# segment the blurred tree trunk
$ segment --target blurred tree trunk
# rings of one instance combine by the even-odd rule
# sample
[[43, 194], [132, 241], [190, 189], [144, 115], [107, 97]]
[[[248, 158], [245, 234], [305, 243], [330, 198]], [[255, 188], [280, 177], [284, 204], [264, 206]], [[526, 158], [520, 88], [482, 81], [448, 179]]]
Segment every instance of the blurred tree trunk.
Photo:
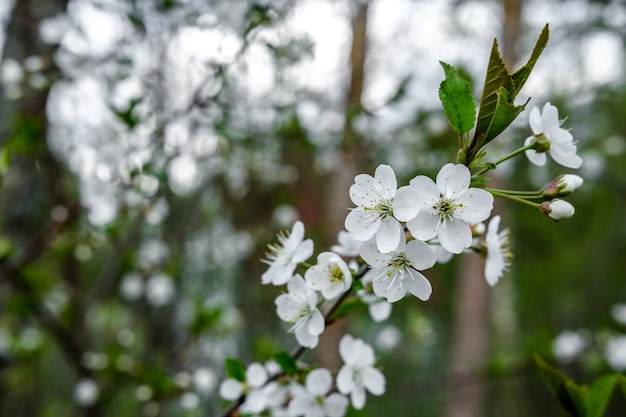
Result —
[[[342, 145], [339, 158], [330, 175], [329, 187], [326, 199], [328, 203], [326, 210], [327, 214], [326, 229], [331, 241], [335, 241], [338, 232], [344, 229], [344, 223], [348, 207], [353, 206], [349, 197], [349, 189], [359, 171], [359, 162], [363, 155], [360, 137], [353, 127], [353, 120], [361, 111], [361, 99], [364, 83], [365, 64], [367, 44], [367, 23], [368, 3], [360, 5], [352, 24], [353, 34], [350, 57], [351, 73], [351, 79], [345, 106], [345, 122]], [[341, 366], [341, 360], [338, 354], [338, 347], [339, 341], [345, 332], [345, 322], [341, 321], [334, 324], [325, 331], [320, 341], [317, 360], [322, 367], [337, 369]]]
[[[456, 306], [451, 359], [450, 398], [446, 412], [447, 417], [475, 417], [485, 415], [485, 404], [486, 386], [481, 381], [481, 372], [486, 363], [490, 346], [490, 290], [484, 278], [485, 259], [473, 254], [463, 257], [458, 278], [458, 288], [454, 305]], [[523, 0], [503, 0], [504, 18], [502, 30], [502, 50], [503, 58], [509, 69], [512, 69], [517, 59], [516, 45], [520, 36]], [[495, 177], [489, 186], [497, 188], [507, 188], [502, 180]], [[501, 202], [497, 201], [494, 208], [494, 214], [502, 211]]]
[[[65, 13], [69, 0], [15, 0], [7, 26], [5, 43], [0, 64], [4, 65], [9, 60], [19, 63], [23, 72], [23, 78], [9, 95], [6, 85], [0, 87], [0, 144], [10, 150], [10, 168], [4, 177], [0, 198], [0, 212], [2, 235], [10, 240], [16, 255], [3, 262], [0, 284], [10, 284], [0, 286], [0, 303], [4, 304], [9, 294], [18, 294], [33, 303], [34, 307], [30, 312], [55, 342], [69, 364], [80, 378], [88, 376], [92, 373], [80, 362], [85, 345], [83, 319], [77, 313], [70, 320], [70, 326], [63, 326], [54, 315], [50, 313], [41, 298], [41, 288], [36, 288], [22, 277], [22, 270], [47, 252], [50, 243], [77, 214], [77, 205], [72, 202], [67, 185], [67, 170], [49, 150], [47, 140], [48, 128], [46, 108], [51, 86], [61, 75], [52, 58], [57, 46], [45, 44], [39, 37], [40, 24], [46, 18]], [[56, 266], [71, 289], [77, 284], [77, 262], [70, 248], [60, 259]], [[36, 400], [25, 402], [14, 396], [0, 392], [0, 410], [12, 410], [4, 406], [9, 402], [15, 407], [31, 415], [37, 415], [38, 405]], [[84, 408], [86, 417], [100, 415], [96, 406]], [[51, 210], [57, 206], [57, 219], [51, 219]]]

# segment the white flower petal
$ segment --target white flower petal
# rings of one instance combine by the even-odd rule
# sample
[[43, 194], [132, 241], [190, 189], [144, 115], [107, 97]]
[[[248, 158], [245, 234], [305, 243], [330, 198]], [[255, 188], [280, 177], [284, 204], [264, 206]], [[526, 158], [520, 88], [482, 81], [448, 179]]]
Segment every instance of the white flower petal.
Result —
[[309, 319], [307, 328], [309, 333], [316, 336], [322, 334], [325, 328], [325, 321], [323, 316], [320, 311], [315, 309]]
[[381, 322], [387, 320], [390, 316], [392, 309], [392, 305], [384, 300], [382, 299], [378, 299], [381, 300], [372, 303], [368, 305], [368, 311], [371, 317], [374, 322]]
[[[576, 169], [581, 167], [583, 162], [582, 158], [575, 153], [576, 149], [575, 145], [571, 145], [569, 148], [565, 147], [551, 147], [550, 154], [553, 160], [559, 164], [565, 167]], [[574, 153], [567, 150], [573, 148]]]
[[360, 251], [360, 255], [367, 264], [374, 268], [381, 268], [387, 265], [388, 260], [390, 259], [390, 255], [381, 253], [378, 249], [374, 240], [370, 240], [362, 245]]
[[385, 272], [381, 272], [382, 277], [374, 279], [373, 283], [373, 287], [374, 293], [380, 297], [386, 298], [388, 302], [392, 303], [397, 301], [403, 298], [406, 292], [402, 282], [400, 279], [392, 279], [395, 277], [388, 277]]
[[290, 416], [301, 416], [307, 414], [315, 405], [313, 398], [309, 396], [303, 395], [295, 395], [290, 402], [288, 406], [288, 411]]
[[432, 288], [430, 283], [422, 274], [417, 271], [413, 270], [406, 271], [414, 279], [410, 279], [407, 277], [404, 281], [404, 287], [412, 294], [421, 300], [425, 301], [429, 299], [432, 292]]
[[397, 188], [397, 180], [394, 172], [392, 168], [388, 165], [381, 164], [377, 168], [375, 172], [375, 178], [379, 185], [384, 189], [384, 193], [390, 198], [393, 198], [396, 192]]
[[364, 241], [368, 240], [374, 236], [380, 226], [380, 221], [371, 210], [366, 210], [359, 208], [355, 208], [349, 212], [346, 218], [344, 226], [351, 234], [353, 238], [359, 241]]
[[455, 199], [469, 188], [471, 178], [471, 174], [469, 170], [465, 165], [448, 163], [442, 167], [437, 176], [436, 181], [438, 190], [447, 198]]
[[397, 191], [392, 204], [393, 215], [397, 220], [406, 222], [413, 219], [417, 214], [420, 208], [420, 202], [419, 195], [413, 186], [404, 186], [397, 190]]
[[360, 174], [355, 177], [354, 182], [349, 191], [351, 199], [356, 206], [363, 207], [374, 207], [379, 202], [378, 193], [374, 187], [375, 179], [371, 176], [367, 174]]
[[316, 347], [319, 341], [319, 336], [311, 334], [306, 326], [303, 326], [297, 329], [295, 333], [296, 339], [301, 346], [306, 347], [312, 349]]
[[355, 386], [354, 381], [352, 374], [352, 368], [348, 365], [344, 365], [340, 370], [336, 378], [336, 382], [337, 388], [340, 392], [344, 394], [348, 394], [353, 391]]
[[259, 363], [253, 363], [248, 366], [246, 373], [246, 380], [250, 386], [255, 387], [260, 387], [267, 382], [268, 378], [267, 371], [264, 366]]
[[361, 386], [355, 386], [351, 393], [351, 401], [354, 408], [359, 410], [363, 408], [365, 404], [366, 395], [365, 393], [365, 389]]
[[226, 400], [235, 400], [239, 398], [243, 392], [243, 385], [238, 381], [230, 378], [223, 381], [220, 385], [219, 391], [220, 397]]
[[329, 391], [331, 387], [332, 383], [332, 378], [331, 374], [329, 370], [323, 368], [319, 368], [314, 370], [309, 373], [306, 379], [305, 384], [308, 392], [312, 394], [317, 396], [321, 396], [326, 395]]
[[385, 391], [385, 387], [386, 381], [384, 376], [380, 370], [373, 367], [368, 367], [362, 371], [362, 380], [365, 387], [370, 393], [377, 396], [382, 395]]
[[542, 133], [542, 129], [541, 116], [539, 109], [535, 106], [531, 109], [529, 116], [529, 124], [534, 134], [538, 134]]
[[439, 233], [439, 239], [442, 246], [450, 252], [457, 254], [461, 253], [463, 250], [471, 245], [472, 239], [470, 225], [460, 220], [454, 221], [447, 219], [444, 220]]
[[314, 249], [313, 241], [311, 239], [307, 239], [299, 244], [296, 249], [290, 262], [295, 264], [300, 263], [305, 261], [312, 256]]
[[327, 397], [324, 406], [324, 411], [327, 417], [342, 417], [345, 415], [348, 404], [348, 399], [338, 393], [334, 393]]
[[397, 248], [401, 240], [401, 236], [404, 232], [402, 227], [396, 219], [392, 218], [389, 218], [385, 221], [381, 222], [380, 228], [376, 234], [376, 243], [379, 250], [383, 253], [389, 253]]
[[282, 321], [291, 322], [295, 320], [299, 315], [301, 311], [301, 307], [293, 297], [292, 295], [288, 294], [281, 294], [276, 298], [275, 302], [277, 309], [277, 314]]
[[439, 217], [438, 213], [429, 213], [421, 210], [414, 219], [405, 224], [415, 239], [418, 239], [424, 241], [429, 240], [437, 236], [439, 223]]
[[476, 188], [471, 188], [458, 199], [458, 203], [464, 205], [455, 210], [455, 216], [468, 223], [478, 223], [487, 219], [492, 211], [494, 199], [493, 195], [484, 190]]
[[414, 178], [410, 181], [410, 186], [414, 188], [418, 194], [420, 201], [420, 209], [424, 209], [432, 206], [438, 202], [440, 198], [440, 192], [437, 187], [433, 180], [426, 176], [421, 175]]
[[413, 240], [407, 244], [405, 253], [407, 258], [411, 263], [412, 266], [418, 270], [424, 270], [430, 268], [435, 265], [436, 259], [435, 254], [430, 246], [423, 242], [418, 240]]

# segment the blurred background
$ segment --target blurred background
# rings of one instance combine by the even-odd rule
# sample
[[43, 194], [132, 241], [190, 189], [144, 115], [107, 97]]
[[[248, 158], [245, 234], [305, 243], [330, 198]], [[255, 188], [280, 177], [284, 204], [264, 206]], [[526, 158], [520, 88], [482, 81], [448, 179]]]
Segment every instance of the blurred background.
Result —
[[[280, 288], [260, 286], [265, 245], [301, 218], [318, 254], [335, 244], [349, 206], [348, 189], [357, 173], [372, 173], [379, 162], [392, 165], [402, 185], [419, 173], [433, 176], [443, 164], [455, 159], [457, 138], [447, 125], [436, 94], [443, 75], [439, 60], [463, 69], [479, 96], [493, 39], [497, 37], [506, 63], [513, 70], [526, 61], [544, 24], [550, 23], [550, 43], [516, 102], [531, 101], [516, 123], [488, 148], [491, 160], [520, 146], [529, 134], [528, 109], [551, 101], [578, 142], [585, 185], [567, 199], [577, 208], [575, 217], [557, 224], [532, 208], [500, 203], [496, 209], [512, 232], [513, 268], [493, 289], [483, 280], [481, 259], [472, 254], [426, 272], [435, 292], [427, 303], [410, 297], [394, 305], [391, 319], [381, 324], [359, 314], [329, 328], [317, 350], [302, 359], [338, 369], [337, 340], [346, 331], [374, 345], [388, 382], [386, 395], [369, 398], [364, 411], [349, 410], [349, 416], [554, 416], [558, 409], [531, 360], [536, 352], [581, 383], [626, 368], [626, 141], [626, 5], [620, 0], [351, 0], [1, 0], [0, 9], [0, 416], [214, 416], [227, 405], [216, 395], [226, 356], [261, 362], [296, 342], [276, 316], [274, 302]], [[540, 170], [521, 157], [500, 166], [497, 180], [513, 189], [538, 189], [561, 173], [573, 173], [550, 162]], [[626, 401], [616, 393], [606, 415], [623, 416]]]

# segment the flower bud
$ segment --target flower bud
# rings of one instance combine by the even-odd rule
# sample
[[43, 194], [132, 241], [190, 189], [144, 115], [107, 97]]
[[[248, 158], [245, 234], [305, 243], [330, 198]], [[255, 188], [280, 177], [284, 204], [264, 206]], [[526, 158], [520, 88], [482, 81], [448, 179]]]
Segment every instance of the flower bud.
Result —
[[543, 213], [549, 216], [553, 220], [557, 221], [571, 217], [574, 215], [575, 211], [574, 207], [569, 203], [563, 200], [557, 199], [547, 202], [541, 203], [541, 209]]
[[583, 185], [583, 180], [580, 176], [573, 174], [567, 174], [561, 175], [557, 178], [557, 184], [561, 192], [566, 192], [570, 193], [581, 186]]
[[580, 176], [573, 174], [565, 174], [563, 175], [559, 175], [556, 179], [549, 183], [545, 185], [542, 189], [543, 195], [547, 197], [563, 197], [569, 194], [578, 188], [583, 184], [583, 180]]

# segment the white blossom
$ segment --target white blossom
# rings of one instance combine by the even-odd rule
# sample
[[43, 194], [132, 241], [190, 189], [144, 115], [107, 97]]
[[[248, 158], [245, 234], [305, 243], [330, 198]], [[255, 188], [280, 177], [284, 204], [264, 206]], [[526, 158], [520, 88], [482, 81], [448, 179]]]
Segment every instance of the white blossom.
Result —
[[[545, 152], [548, 151], [554, 161], [563, 166], [570, 168], [579, 168], [582, 164], [582, 159], [576, 154], [577, 149], [570, 132], [560, 127], [563, 122], [559, 120], [558, 113], [558, 109], [548, 102], [543, 106], [543, 112], [542, 114], [536, 106], [532, 108], [529, 117], [529, 123], [534, 135], [528, 137], [525, 141], [525, 146], [529, 145], [535, 142], [539, 142], [538, 149], [527, 150], [526, 155], [530, 162], [538, 166], [543, 166], [546, 162], [546, 157]], [[547, 140], [547, 146], [545, 146], [542, 140]]]
[[294, 225], [290, 233], [286, 234], [282, 232], [278, 234], [279, 243], [268, 245], [270, 252], [266, 254], [267, 258], [262, 261], [270, 266], [261, 278], [263, 284], [283, 285], [289, 281], [293, 274], [297, 265], [298, 264], [307, 260], [313, 253], [313, 242], [311, 239], [303, 240], [304, 236], [304, 226], [301, 221], [297, 221]]
[[414, 219], [407, 221], [407, 226], [412, 235], [417, 239], [424, 241], [438, 237], [441, 245], [448, 251], [456, 254], [460, 253], [472, 244], [472, 235], [470, 223], [478, 223], [489, 217], [493, 206], [493, 196], [485, 190], [469, 187], [471, 179], [471, 174], [467, 166], [448, 163], [437, 174], [436, 183], [426, 176], [418, 176], [411, 180], [406, 192], [412, 188], [418, 195], [417, 203], [419, 211]]
[[583, 351], [587, 344], [585, 340], [579, 332], [568, 330], [561, 332], [553, 342], [553, 351], [556, 358], [561, 362], [568, 363], [575, 359]]
[[626, 335], [622, 335], [614, 338], [610, 340], [607, 344], [605, 351], [605, 355], [607, 363], [611, 368], [617, 372], [621, 372], [626, 370]]
[[338, 244], [331, 247], [331, 251], [332, 251], [342, 256], [349, 257], [354, 257], [358, 256], [359, 250], [363, 242], [358, 240], [354, 239], [350, 233], [346, 231], [340, 231], [337, 236]]
[[346, 333], [340, 341], [339, 348], [340, 355], [345, 363], [337, 375], [337, 388], [342, 393], [350, 396], [352, 404], [356, 409], [362, 409], [365, 403], [366, 394], [366, 390], [374, 395], [382, 395], [385, 391], [385, 378], [381, 371], [374, 367], [375, 357], [373, 348], [361, 339], [355, 339]]
[[172, 281], [168, 276], [162, 273], [155, 273], [148, 279], [146, 283], [145, 295], [149, 304], [155, 307], [161, 307], [167, 305], [175, 298], [176, 290]]
[[373, 292], [372, 283], [376, 273], [376, 270], [370, 269], [363, 276], [362, 281], [364, 288], [358, 291], [357, 294], [361, 301], [367, 305], [369, 314], [374, 322], [381, 322], [388, 319], [392, 310], [392, 304], [388, 302], [383, 298], [371, 293]]
[[379, 165], [373, 177], [367, 174], [360, 174], [355, 177], [355, 182], [350, 188], [350, 198], [357, 207], [352, 209], [345, 220], [345, 228], [351, 233], [353, 238], [360, 241], [367, 241], [375, 236], [377, 246], [381, 252], [390, 252], [398, 246], [401, 236], [404, 232], [400, 222], [394, 217], [392, 204], [397, 188], [397, 181], [393, 169], [387, 165]]
[[332, 386], [332, 377], [330, 372], [326, 369], [321, 368], [311, 371], [307, 376], [305, 382], [305, 386], [297, 385], [293, 385], [291, 390], [293, 397], [288, 406], [289, 414], [294, 417], [300, 416], [309, 417], [341, 417], [345, 415], [348, 403], [348, 399], [344, 396], [338, 393], [332, 393], [328, 395]]
[[84, 406], [89, 406], [95, 403], [98, 398], [100, 390], [96, 382], [92, 379], [84, 378], [77, 383], [74, 388], [74, 398], [77, 404]]
[[424, 242], [417, 240], [412, 240], [407, 244], [404, 235], [397, 249], [390, 253], [383, 253], [379, 251], [373, 239], [363, 245], [361, 249], [361, 256], [372, 268], [374, 294], [386, 298], [388, 302], [394, 302], [402, 299], [407, 291], [424, 301], [428, 299], [433, 291], [429, 281], [418, 271], [430, 268], [435, 264], [436, 258], [431, 248]]
[[510, 252], [509, 229], [505, 229], [498, 232], [499, 225], [501, 220], [500, 216], [494, 216], [489, 223], [485, 239], [485, 243], [487, 250], [487, 254], [485, 266], [485, 277], [490, 286], [494, 286], [502, 276], [510, 267], [510, 260], [512, 256]]
[[273, 381], [268, 383], [269, 376], [265, 367], [261, 364], [256, 362], [250, 364], [246, 370], [246, 378], [244, 382], [229, 378], [223, 381], [220, 386], [219, 391], [221, 397], [227, 400], [236, 400], [245, 394], [245, 399], [240, 408], [241, 412], [245, 414], [255, 414], [260, 413], [266, 409], [277, 405], [286, 399], [286, 394], [283, 389], [277, 382]]
[[318, 297], [316, 292], [307, 286], [303, 278], [299, 275], [294, 275], [287, 285], [288, 293], [282, 294], [276, 298], [275, 303], [277, 307], [277, 313], [281, 320], [291, 324], [290, 333], [294, 333], [299, 344], [304, 347], [313, 348], [317, 346], [320, 334], [324, 331], [325, 325], [324, 317], [317, 308]]
[[318, 262], [307, 270], [305, 274], [306, 283], [313, 289], [321, 292], [324, 298], [329, 300], [335, 298], [350, 289], [352, 282], [352, 275], [347, 265], [337, 254], [330, 252], [321, 252], [317, 258]]

